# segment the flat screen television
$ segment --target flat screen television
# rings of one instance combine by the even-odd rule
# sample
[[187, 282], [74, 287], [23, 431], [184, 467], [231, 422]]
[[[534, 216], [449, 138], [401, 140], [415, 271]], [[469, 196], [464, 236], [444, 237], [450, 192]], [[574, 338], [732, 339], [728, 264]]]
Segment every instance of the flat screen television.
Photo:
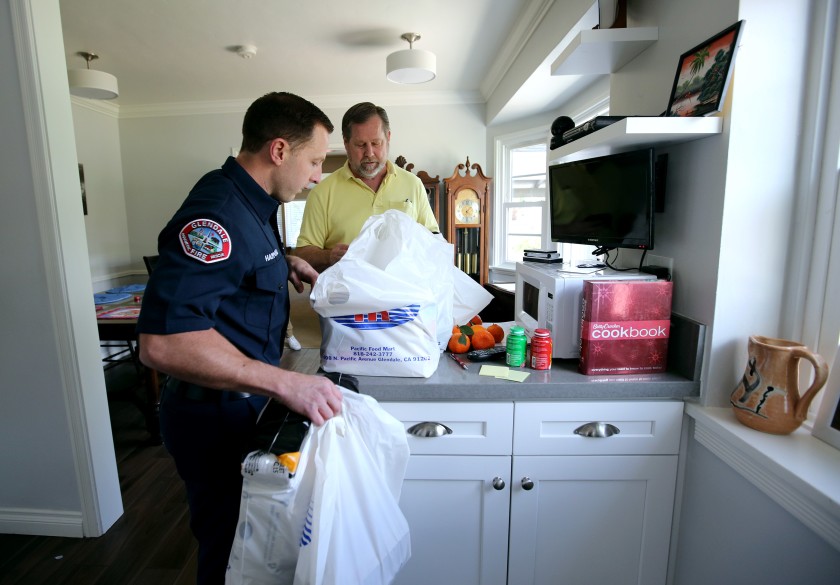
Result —
[[597, 246], [596, 255], [615, 248], [654, 249], [655, 168], [654, 148], [640, 150], [551, 165], [548, 170], [550, 207], [550, 229], [552, 242], [590, 245]]

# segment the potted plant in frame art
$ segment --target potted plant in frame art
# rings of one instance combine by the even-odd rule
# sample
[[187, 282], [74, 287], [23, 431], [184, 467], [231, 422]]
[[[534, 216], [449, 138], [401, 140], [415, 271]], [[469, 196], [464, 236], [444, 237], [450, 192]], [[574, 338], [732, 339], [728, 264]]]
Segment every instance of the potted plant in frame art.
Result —
[[743, 26], [743, 19], [681, 55], [665, 116], [703, 116], [720, 110], [730, 78], [739, 36]]

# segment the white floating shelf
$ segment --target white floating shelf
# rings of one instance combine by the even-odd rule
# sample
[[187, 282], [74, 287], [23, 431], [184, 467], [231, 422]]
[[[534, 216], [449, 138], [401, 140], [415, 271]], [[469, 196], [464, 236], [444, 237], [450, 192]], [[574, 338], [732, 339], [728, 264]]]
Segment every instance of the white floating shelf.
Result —
[[554, 150], [549, 152], [549, 164], [563, 160], [574, 160], [630, 150], [634, 147], [662, 146], [667, 144], [687, 142], [722, 133], [723, 117], [628, 117]]
[[629, 28], [583, 30], [573, 39], [551, 66], [551, 75], [587, 75], [612, 73], [620, 69], [658, 39], [658, 27], [633, 27]]

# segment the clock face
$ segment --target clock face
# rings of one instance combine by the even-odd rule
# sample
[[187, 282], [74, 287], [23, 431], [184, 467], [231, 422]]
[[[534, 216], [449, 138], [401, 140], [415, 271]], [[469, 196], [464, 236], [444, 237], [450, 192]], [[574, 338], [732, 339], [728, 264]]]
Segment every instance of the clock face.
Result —
[[478, 223], [479, 219], [479, 208], [478, 201], [469, 199], [471, 200], [464, 200], [458, 203], [455, 210], [456, 219], [457, 219], [459, 223], [466, 223], [471, 224]]
[[458, 223], [465, 224], [476, 224], [480, 223], [480, 207], [477, 195], [472, 189], [465, 189], [457, 195], [454, 207], [455, 218]]

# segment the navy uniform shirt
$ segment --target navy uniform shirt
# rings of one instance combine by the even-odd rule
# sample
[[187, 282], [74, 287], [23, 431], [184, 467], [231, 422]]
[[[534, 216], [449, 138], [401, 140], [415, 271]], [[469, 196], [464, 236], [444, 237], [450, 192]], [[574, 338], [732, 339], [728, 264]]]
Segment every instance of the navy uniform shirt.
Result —
[[275, 365], [279, 363], [289, 311], [288, 266], [283, 251], [273, 230], [278, 205], [233, 158], [229, 157], [221, 169], [210, 172], [200, 179], [175, 215], [161, 232], [158, 241], [159, 260], [148, 282], [137, 327], [137, 332], [166, 335], [214, 328], [247, 356]]

